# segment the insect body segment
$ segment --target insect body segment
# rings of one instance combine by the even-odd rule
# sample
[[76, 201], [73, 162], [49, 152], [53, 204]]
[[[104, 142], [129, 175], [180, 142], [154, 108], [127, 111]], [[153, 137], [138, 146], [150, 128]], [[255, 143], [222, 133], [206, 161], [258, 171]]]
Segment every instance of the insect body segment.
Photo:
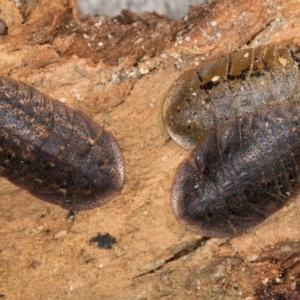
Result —
[[18, 186], [25, 189], [38, 198], [61, 206], [66, 209], [79, 210], [92, 208], [106, 203], [121, 190], [124, 178], [124, 166], [122, 156], [116, 141], [110, 133], [102, 130], [98, 124], [81, 112], [74, 110], [62, 103], [49, 97], [26, 85], [9, 79], [0, 78], [0, 174]]
[[188, 70], [176, 81], [170, 89], [166, 98], [163, 110], [163, 118], [166, 129], [175, 142], [187, 150], [191, 150], [211, 132], [226, 122], [257, 111], [269, 106], [275, 106], [290, 103], [299, 102], [299, 84], [300, 80], [299, 65], [299, 51], [294, 48], [290, 48], [284, 45], [273, 44], [251, 49], [245, 49], [238, 51], [204, 64], [201, 68]]

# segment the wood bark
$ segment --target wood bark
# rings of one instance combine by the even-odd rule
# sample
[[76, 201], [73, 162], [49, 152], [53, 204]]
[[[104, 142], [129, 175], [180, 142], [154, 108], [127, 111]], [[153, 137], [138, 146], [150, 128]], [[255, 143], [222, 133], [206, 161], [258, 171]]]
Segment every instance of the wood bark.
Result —
[[[153, 13], [136, 13], [126, 10], [116, 18], [82, 16], [77, 13], [75, 0], [43, 0], [21, 1], [18, 8], [12, 1], [0, 0], [0, 18], [6, 22], [8, 29], [6, 34], [0, 36], [0, 74], [26, 83], [49, 95], [85, 112], [115, 135], [123, 152], [126, 170], [125, 184], [121, 193], [109, 203], [96, 209], [76, 213], [73, 223], [66, 219], [67, 211], [57, 206], [40, 201], [1, 177], [0, 220], [0, 297], [7, 299], [245, 299], [300, 299], [300, 239], [300, 201], [296, 199], [261, 225], [239, 236], [223, 239], [207, 239], [187, 231], [175, 220], [170, 203], [170, 192], [174, 174], [179, 164], [189, 154], [171, 141], [164, 128], [161, 116], [163, 101], [170, 86], [184, 70], [202, 64], [207, 60], [240, 48], [278, 42], [298, 44], [300, 40], [300, 2], [289, 0], [219, 0], [190, 8], [189, 14], [181, 20], [175, 20]], [[99, 233], [112, 235], [116, 241], [111, 250], [101, 249], [89, 241]]]

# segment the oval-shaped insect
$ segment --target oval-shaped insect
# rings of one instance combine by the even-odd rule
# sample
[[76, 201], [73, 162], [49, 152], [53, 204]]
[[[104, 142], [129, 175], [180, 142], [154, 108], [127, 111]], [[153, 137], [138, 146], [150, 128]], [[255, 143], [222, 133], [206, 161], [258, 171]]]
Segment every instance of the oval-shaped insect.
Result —
[[107, 202], [121, 190], [124, 178], [124, 165], [120, 150], [114, 137], [108, 132], [104, 130], [95, 122], [80, 111], [74, 110], [57, 100], [52, 99], [29, 86], [10, 79], [0, 78], [0, 174], [16, 185], [26, 190], [38, 198], [61, 206], [66, 209], [79, 210], [94, 208]]
[[299, 190], [300, 184], [300, 107], [292, 105], [271, 107], [227, 123], [217, 131], [210, 134], [197, 146], [188, 159], [181, 164], [175, 177], [172, 190], [172, 204], [175, 215], [186, 228], [198, 234], [211, 237], [226, 237], [246, 230], [262, 222], [269, 216], [280, 209]]
[[257, 48], [240, 50], [206, 63], [198, 69], [191, 69], [187, 71], [173, 84], [168, 93], [163, 108], [163, 120], [167, 131], [174, 141], [187, 150], [191, 150], [210, 133], [226, 121], [233, 120], [245, 114], [255, 112], [266, 107], [299, 102], [300, 80], [299, 66], [300, 62], [300, 52], [297, 48], [276, 44], [271, 44]]

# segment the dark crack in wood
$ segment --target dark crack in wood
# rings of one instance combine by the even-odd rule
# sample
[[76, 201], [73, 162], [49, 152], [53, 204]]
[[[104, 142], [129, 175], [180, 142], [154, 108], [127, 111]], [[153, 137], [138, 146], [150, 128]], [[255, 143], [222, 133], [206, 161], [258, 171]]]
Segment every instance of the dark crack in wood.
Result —
[[187, 244], [177, 252], [171, 257], [158, 266], [152, 269], [142, 273], [134, 277], [133, 280], [146, 275], [151, 274], [157, 271], [169, 263], [179, 259], [185, 256], [189, 255], [197, 250], [201, 247], [203, 247], [210, 238], [206, 237], [202, 237], [202, 238], [195, 240], [192, 241], [188, 243], [184, 243]]

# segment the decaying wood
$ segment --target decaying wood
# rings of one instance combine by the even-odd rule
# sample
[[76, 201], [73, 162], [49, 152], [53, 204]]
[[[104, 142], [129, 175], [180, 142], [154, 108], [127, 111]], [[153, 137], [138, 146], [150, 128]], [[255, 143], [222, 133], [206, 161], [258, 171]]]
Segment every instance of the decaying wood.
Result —
[[[170, 190], [175, 170], [188, 153], [172, 142], [164, 129], [161, 114], [164, 98], [173, 81], [187, 68], [200, 65], [205, 61], [223, 53], [245, 47], [277, 42], [298, 44], [300, 40], [300, 5], [299, 1], [273, 0], [231, 0], [211, 1], [205, 5], [191, 8], [189, 14], [181, 20], [174, 20], [152, 13], [136, 14], [126, 10], [116, 18], [80, 16], [76, 10], [76, 1], [45, 0], [21, 1], [18, 8], [12, 1], [0, 0], [0, 17], [8, 26], [7, 34], [0, 36], [0, 74], [30, 84], [45, 93], [83, 111], [99, 123], [105, 118], [105, 126], [117, 138], [124, 157], [126, 174], [123, 190], [114, 200], [99, 208], [75, 214], [75, 222], [68, 222], [65, 210], [37, 199], [1, 178], [0, 249], [0, 295], [5, 299], [245, 299], [276, 299], [283, 294], [288, 299], [299, 299], [300, 215], [300, 201], [296, 200], [259, 226], [239, 236], [223, 239], [207, 239], [186, 231], [175, 219], [170, 206]], [[116, 241], [111, 250], [99, 248], [89, 241], [99, 233], [112, 235]]]

